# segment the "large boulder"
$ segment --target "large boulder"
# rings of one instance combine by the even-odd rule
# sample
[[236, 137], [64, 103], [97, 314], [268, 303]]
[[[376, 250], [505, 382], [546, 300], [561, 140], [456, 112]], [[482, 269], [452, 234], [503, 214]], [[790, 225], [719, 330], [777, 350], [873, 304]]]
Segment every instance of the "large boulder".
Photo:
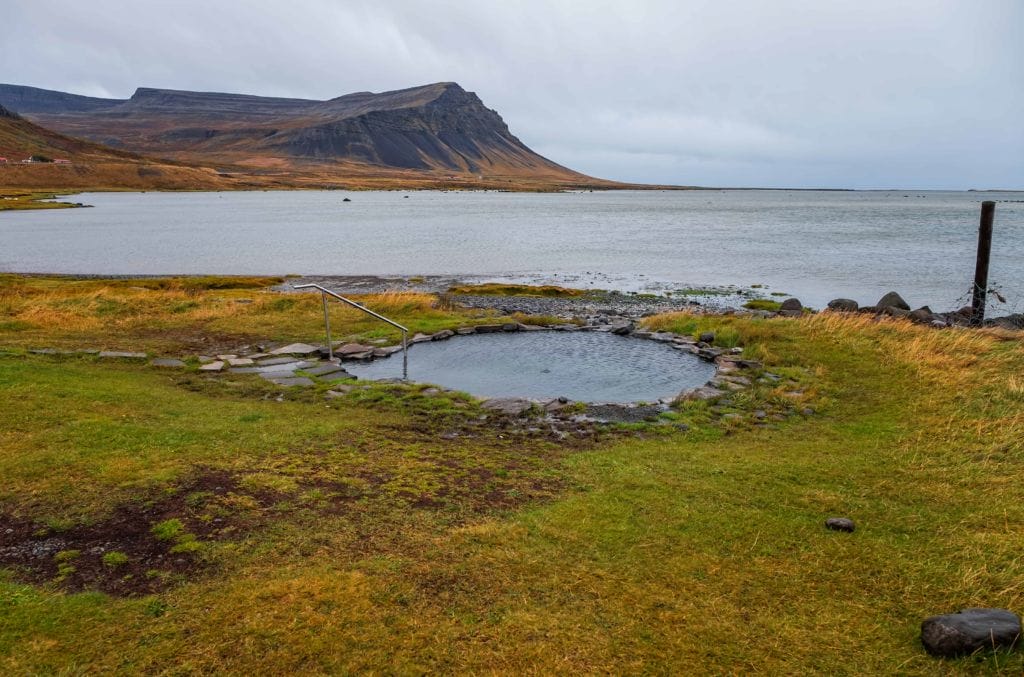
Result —
[[534, 404], [528, 400], [520, 398], [493, 398], [484, 401], [480, 406], [484, 409], [510, 416], [521, 416], [528, 412]]
[[838, 298], [828, 302], [828, 308], [831, 310], [841, 312], [855, 312], [859, 309], [859, 305], [857, 301], [850, 299]]
[[802, 304], [799, 299], [795, 298], [786, 298], [780, 305], [780, 311], [796, 311], [800, 312], [803, 308]]
[[890, 291], [882, 297], [876, 305], [879, 312], [883, 311], [886, 308], [896, 308], [901, 310], [910, 311], [911, 309], [908, 303], [895, 291]]
[[1005, 609], [985, 608], [968, 608], [952, 614], [939, 615], [928, 618], [921, 623], [921, 640], [926, 650], [933, 655], [943, 657], [951, 657], [967, 655], [982, 649], [1011, 648], [1020, 641], [1021, 631], [1021, 620], [1017, 615]]

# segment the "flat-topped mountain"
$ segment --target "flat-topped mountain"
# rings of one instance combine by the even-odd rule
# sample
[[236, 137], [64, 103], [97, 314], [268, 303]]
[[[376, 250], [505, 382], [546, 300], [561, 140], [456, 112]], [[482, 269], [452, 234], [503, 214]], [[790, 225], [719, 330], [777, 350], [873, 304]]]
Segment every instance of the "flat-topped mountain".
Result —
[[138, 153], [189, 162], [216, 163], [259, 170], [313, 171], [335, 177], [351, 172], [362, 175], [375, 170], [403, 170], [450, 178], [539, 181], [550, 185], [615, 186], [577, 173], [537, 154], [515, 137], [497, 112], [486, 107], [476, 95], [451, 82], [445, 82], [383, 93], [359, 92], [324, 101], [218, 93], [139, 88], [130, 99], [103, 99], [13, 85], [0, 85], [0, 104], [58, 132]]

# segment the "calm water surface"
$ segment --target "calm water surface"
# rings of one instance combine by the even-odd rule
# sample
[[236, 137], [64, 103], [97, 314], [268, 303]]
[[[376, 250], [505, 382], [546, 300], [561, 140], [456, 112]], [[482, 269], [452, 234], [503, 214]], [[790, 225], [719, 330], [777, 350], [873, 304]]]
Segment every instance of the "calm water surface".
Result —
[[[409, 378], [417, 382], [432, 383], [486, 397], [518, 397], [548, 399], [564, 396], [577, 401], [613, 402], [652, 402], [664, 397], [674, 397], [682, 390], [701, 385], [714, 375], [714, 365], [661, 343], [598, 332], [571, 332], [542, 331], [475, 335], [412, 345], [409, 349]], [[367, 363], [345, 363], [346, 370], [362, 379], [398, 378], [402, 375], [401, 353]]]
[[[972, 281], [980, 200], [1024, 200], [1021, 193], [749, 191], [636, 191], [553, 194], [316, 191], [310, 192], [176, 193], [94, 193], [75, 197], [94, 209], [0, 213], [0, 271], [96, 274], [186, 274], [459, 275], [543, 281], [628, 290], [668, 289], [702, 285], [766, 285], [766, 289], [796, 294], [807, 304], [820, 306], [832, 297], [847, 296], [871, 304], [888, 289], [899, 289], [912, 304], [947, 309], [963, 299]], [[1019, 308], [1024, 297], [1024, 204], [1001, 202], [998, 206], [991, 277]]]

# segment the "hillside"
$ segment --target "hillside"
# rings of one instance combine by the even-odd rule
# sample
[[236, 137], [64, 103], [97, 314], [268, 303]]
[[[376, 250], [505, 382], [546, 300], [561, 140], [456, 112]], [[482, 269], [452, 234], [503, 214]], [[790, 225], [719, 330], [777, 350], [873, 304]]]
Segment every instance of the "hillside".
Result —
[[[221, 175], [214, 169], [189, 166], [178, 163], [154, 160], [63, 135], [41, 127], [0, 106], [0, 157], [8, 160], [0, 163], [0, 186], [4, 189], [73, 189], [96, 188], [173, 189], [222, 189], [232, 187], [239, 181]], [[25, 165], [22, 161], [32, 156], [66, 160], [70, 163], [37, 162]]]
[[620, 185], [581, 175], [534, 152], [512, 134], [500, 115], [456, 83], [447, 82], [382, 93], [359, 92], [323, 101], [141, 88], [129, 99], [100, 99], [13, 85], [0, 85], [0, 103], [57, 132], [137, 153], [195, 164], [212, 164], [231, 168], [228, 173], [256, 174], [260, 181], [279, 181], [301, 185], [355, 181], [364, 187], [398, 181], [403, 185], [465, 183], [478, 187], [538, 188], [575, 187], [613, 187]]

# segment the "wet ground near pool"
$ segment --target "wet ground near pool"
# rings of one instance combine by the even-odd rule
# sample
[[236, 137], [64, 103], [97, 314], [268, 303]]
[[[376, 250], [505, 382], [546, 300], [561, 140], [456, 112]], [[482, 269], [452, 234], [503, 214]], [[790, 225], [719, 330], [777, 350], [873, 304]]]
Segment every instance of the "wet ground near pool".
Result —
[[[576, 401], [603, 402], [651, 402], [676, 395], [682, 390], [701, 385], [714, 375], [714, 365], [662, 343], [597, 332], [526, 332], [481, 334], [410, 345], [408, 378], [414, 382], [431, 383], [483, 397], [519, 397], [537, 399], [551, 399], [563, 396]], [[400, 354], [366, 363], [345, 363], [346, 370], [362, 379], [401, 378], [402, 362]]]

